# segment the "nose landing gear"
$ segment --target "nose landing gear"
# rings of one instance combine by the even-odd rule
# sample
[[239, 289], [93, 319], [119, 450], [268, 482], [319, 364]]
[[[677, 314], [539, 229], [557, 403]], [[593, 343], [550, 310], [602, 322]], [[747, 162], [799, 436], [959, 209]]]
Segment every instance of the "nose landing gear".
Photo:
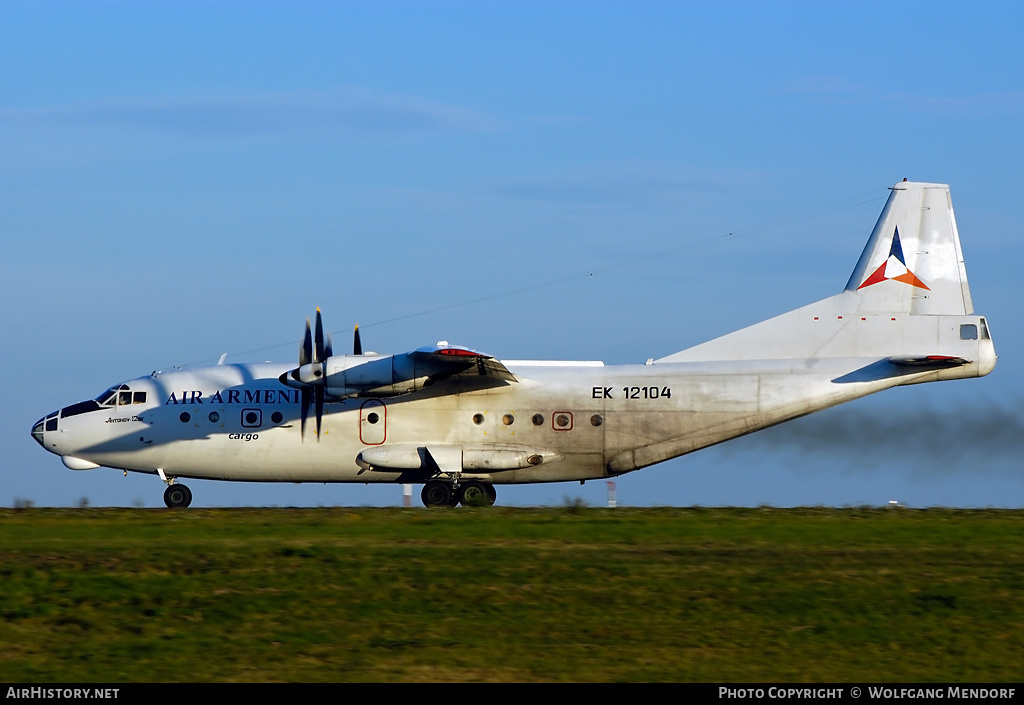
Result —
[[158, 476], [168, 485], [164, 493], [164, 499], [165, 505], [169, 508], [186, 508], [191, 505], [192, 497], [192, 492], [188, 487], [182, 484], [177, 484], [174, 477], [169, 477], [164, 473], [163, 469], [157, 469]]
[[171, 484], [166, 489], [164, 493], [164, 502], [168, 508], [186, 508], [191, 504], [192, 498], [192, 493], [188, 487], [181, 484]]

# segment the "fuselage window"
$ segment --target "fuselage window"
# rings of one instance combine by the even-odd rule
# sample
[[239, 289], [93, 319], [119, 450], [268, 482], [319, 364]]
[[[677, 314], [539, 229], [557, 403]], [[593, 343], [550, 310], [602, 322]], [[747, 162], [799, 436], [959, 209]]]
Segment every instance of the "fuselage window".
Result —
[[571, 412], [555, 412], [552, 418], [554, 430], [572, 430], [573, 426], [573, 416]]
[[960, 340], [978, 340], [978, 327], [973, 324], [962, 324], [960, 327]]

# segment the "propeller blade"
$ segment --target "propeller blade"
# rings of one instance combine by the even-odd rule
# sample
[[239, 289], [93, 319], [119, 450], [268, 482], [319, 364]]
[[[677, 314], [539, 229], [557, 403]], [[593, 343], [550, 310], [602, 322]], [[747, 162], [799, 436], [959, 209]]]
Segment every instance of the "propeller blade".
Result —
[[305, 334], [303, 343], [300, 348], [299, 359], [299, 365], [300, 367], [313, 361], [312, 358], [313, 349], [312, 344], [312, 340], [309, 320], [307, 317], [306, 322]]
[[316, 363], [323, 362], [325, 358], [324, 336], [321, 313], [319, 308], [317, 308], [316, 318], [315, 339], [315, 356], [312, 362]]
[[317, 441], [319, 442], [324, 403], [324, 396], [325, 394], [323, 386], [318, 386], [314, 388], [315, 402], [316, 428]]
[[331, 335], [327, 333], [327, 340], [325, 350], [325, 359], [331, 357], [333, 354], [333, 345]]
[[301, 396], [300, 404], [301, 412], [300, 438], [304, 441], [304, 431], [309, 410], [310, 405], [312, 401], [311, 394], [311, 390], [307, 389], [301, 389]]
[[353, 351], [353, 355], [362, 355], [362, 349], [359, 328], [356, 324], [354, 331]]

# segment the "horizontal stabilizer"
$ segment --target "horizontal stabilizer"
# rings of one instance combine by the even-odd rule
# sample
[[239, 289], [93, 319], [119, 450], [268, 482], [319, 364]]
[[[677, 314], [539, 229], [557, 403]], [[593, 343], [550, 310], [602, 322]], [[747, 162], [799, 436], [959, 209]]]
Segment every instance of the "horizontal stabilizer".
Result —
[[956, 367], [969, 364], [973, 361], [961, 357], [945, 355], [928, 355], [926, 356], [894, 356], [889, 358], [890, 363], [897, 365], [920, 367], [924, 366], [931, 367]]

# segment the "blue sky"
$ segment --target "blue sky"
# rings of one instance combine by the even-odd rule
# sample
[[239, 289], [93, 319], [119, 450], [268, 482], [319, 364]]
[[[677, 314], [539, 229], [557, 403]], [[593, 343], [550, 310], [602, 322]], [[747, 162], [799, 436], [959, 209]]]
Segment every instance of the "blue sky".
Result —
[[[596, 359], [618, 364], [658, 357], [834, 293], [844, 286], [892, 184], [903, 178], [950, 183], [977, 312], [988, 316], [1001, 362], [989, 378], [901, 389], [617, 479], [619, 503], [637, 505], [882, 504], [893, 498], [915, 506], [1023, 506], [1020, 282], [1024, 88], [1023, 10], [1015, 3], [546, 2], [136, 3], [0, 3], [0, 198], [2, 354], [9, 381], [0, 430], [6, 461], [0, 481], [0, 505], [28, 498], [40, 506], [161, 504], [160, 481], [106, 470], [73, 473], [31, 440], [30, 424], [51, 410], [95, 395], [114, 382], [187, 363], [295, 358], [304, 320], [319, 305], [339, 342], [359, 322], [367, 349], [396, 353], [446, 338], [505, 358]], [[261, 485], [192, 481], [196, 506], [248, 504], [397, 504], [399, 487]], [[559, 504], [567, 497], [603, 504], [606, 487], [595, 483], [501, 488], [500, 503]]]

